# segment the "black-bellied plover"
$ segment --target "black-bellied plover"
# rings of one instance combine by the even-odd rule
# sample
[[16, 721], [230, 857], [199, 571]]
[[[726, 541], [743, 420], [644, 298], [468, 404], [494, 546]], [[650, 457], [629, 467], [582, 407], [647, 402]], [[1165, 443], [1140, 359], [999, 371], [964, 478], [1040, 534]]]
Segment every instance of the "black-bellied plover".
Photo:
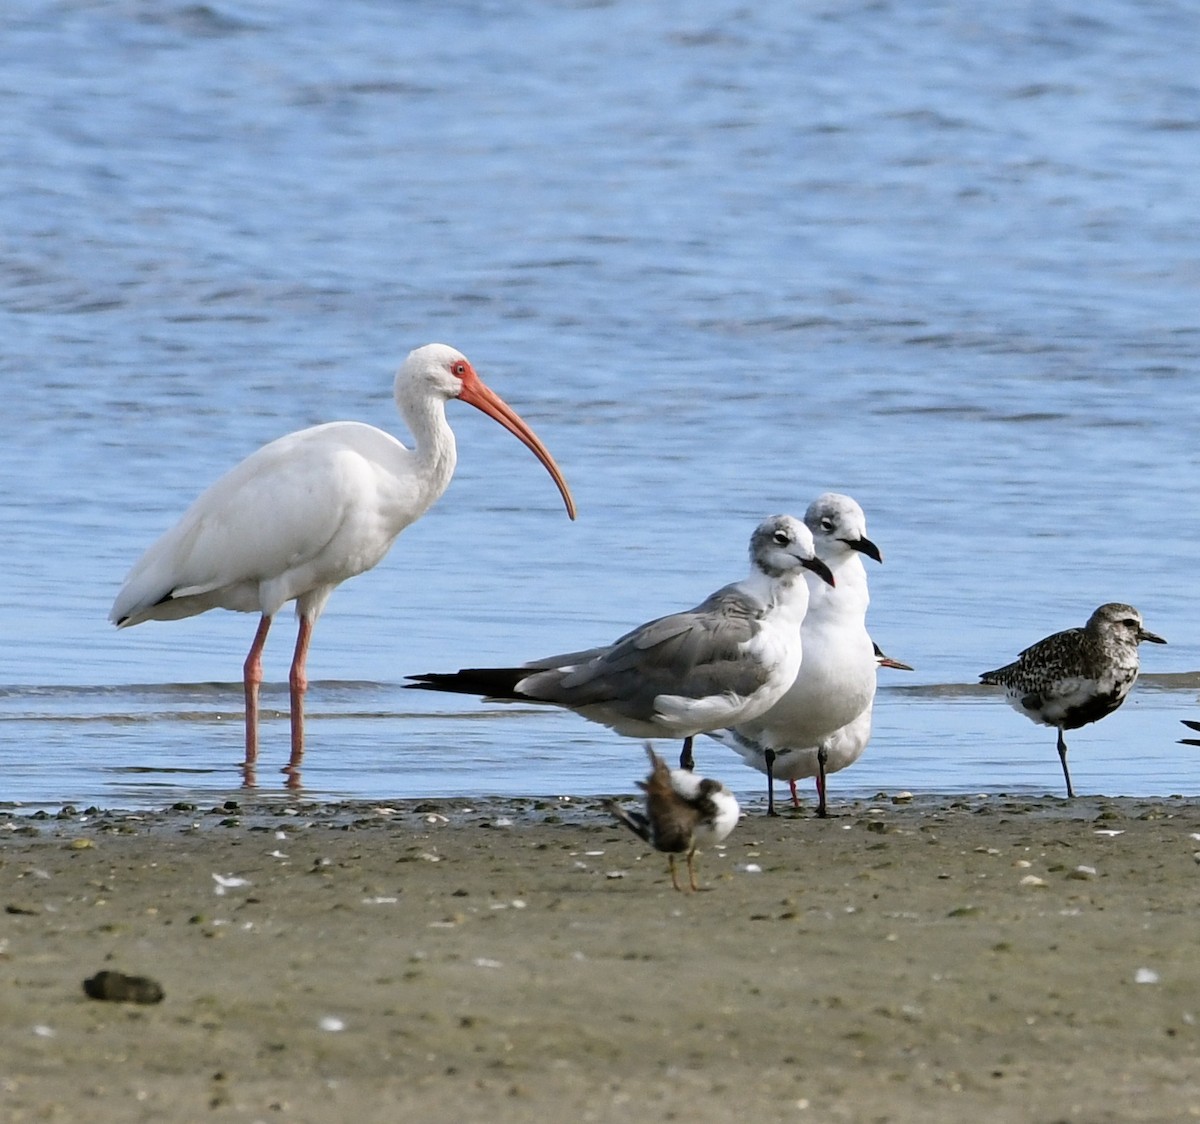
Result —
[[1145, 641], [1164, 645], [1167, 641], [1145, 629], [1140, 611], [1125, 603], [1107, 603], [1095, 609], [1084, 628], [1072, 628], [1054, 634], [1023, 650], [1014, 662], [981, 675], [981, 683], [1005, 687], [1008, 703], [1037, 723], [1058, 729], [1057, 744], [1069, 798], [1075, 796], [1068, 767], [1064, 731], [1095, 722], [1119, 708], [1132, 687], [1139, 672], [1138, 644]]
[[672, 883], [676, 891], [680, 890], [675, 864], [676, 854], [685, 854], [691, 890], [698, 890], [694, 866], [694, 854], [703, 846], [722, 842], [735, 827], [739, 817], [738, 803], [732, 793], [719, 781], [701, 777], [687, 769], [670, 770], [648, 743], [645, 748], [651, 763], [651, 772], [646, 780], [637, 782], [646, 793], [645, 812], [627, 810], [614, 800], [606, 801], [606, 807], [622, 823], [657, 850], [667, 854]]
[[[768, 781], [768, 815], [776, 815], [773, 780], [819, 775], [840, 732], [871, 707], [876, 688], [877, 661], [865, 621], [870, 598], [862, 555], [882, 561], [880, 550], [866, 535], [866, 518], [859, 504], [848, 496], [826, 492], [809, 505], [804, 519], [813, 536], [817, 554], [834, 573], [836, 585], [826, 586], [809, 581], [809, 608], [801, 628], [803, 659], [796, 678], [782, 698], [761, 716], [739, 722], [713, 735], [741, 755], [745, 763], [767, 774]], [[826, 815], [825, 800], [820, 799], [818, 815]]]
[[694, 609], [653, 620], [625, 634], [609, 646], [542, 659], [518, 668], [487, 668], [409, 676], [414, 687], [479, 695], [498, 700], [543, 702], [563, 706], [629, 737], [692, 737], [707, 730], [755, 717], [773, 705], [793, 682], [802, 659], [801, 625], [809, 602], [809, 588], [802, 575], [811, 571], [831, 585], [835, 578], [816, 554], [811, 531], [795, 517], [780, 515], [768, 518], [755, 529], [750, 542], [751, 573], [746, 579], [719, 589]]

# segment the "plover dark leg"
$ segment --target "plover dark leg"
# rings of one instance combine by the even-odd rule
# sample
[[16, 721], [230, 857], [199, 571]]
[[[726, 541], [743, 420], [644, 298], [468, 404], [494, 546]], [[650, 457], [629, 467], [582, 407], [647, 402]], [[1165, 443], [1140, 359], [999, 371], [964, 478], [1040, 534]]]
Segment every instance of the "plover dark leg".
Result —
[[1074, 798], [1074, 793], [1068, 767], [1067, 758], [1068, 748], [1065, 741], [1063, 729], [1059, 726], [1057, 738], [1057, 749], [1061, 762], [1065, 780], [1068, 798]]

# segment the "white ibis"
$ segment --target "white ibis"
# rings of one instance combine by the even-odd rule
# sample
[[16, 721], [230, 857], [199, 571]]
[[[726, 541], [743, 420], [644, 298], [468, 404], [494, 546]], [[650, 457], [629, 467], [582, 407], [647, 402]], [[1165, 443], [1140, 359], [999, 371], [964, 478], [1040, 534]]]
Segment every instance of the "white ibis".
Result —
[[1096, 608], [1083, 628], [1073, 628], [1050, 635], [1022, 651], [1014, 662], [981, 675], [981, 683], [1005, 687], [1007, 702], [1036, 723], [1057, 728], [1057, 746], [1069, 799], [1074, 796], [1068, 765], [1064, 732], [1099, 720], [1120, 707], [1137, 678], [1140, 666], [1138, 645], [1144, 641], [1165, 645], [1165, 639], [1145, 629], [1140, 611], [1125, 603], [1107, 603]]
[[695, 852], [703, 846], [722, 842], [737, 824], [740, 812], [736, 797], [718, 780], [700, 777], [691, 771], [682, 769], [670, 770], [648, 743], [645, 748], [651, 763], [651, 772], [647, 780], [636, 782], [646, 792], [645, 811], [629, 811], [614, 800], [606, 801], [606, 807], [618, 820], [655, 849], [667, 854], [673, 888], [680, 890], [675, 864], [675, 854], [685, 854], [691, 891], [698, 891], [694, 865]]
[[173, 620], [218, 608], [261, 614], [258, 628], [244, 664], [246, 766], [254, 765], [258, 750], [258, 704], [262, 652], [273, 617], [288, 601], [295, 601], [299, 627], [290, 673], [291, 743], [290, 771], [298, 769], [304, 746], [303, 698], [307, 687], [305, 664], [314, 625], [336, 585], [378, 564], [401, 531], [417, 519], [445, 492], [456, 463], [456, 443], [445, 416], [445, 402], [457, 397], [492, 417], [530, 448], [553, 477], [574, 520], [574, 501], [556, 462], [525, 422], [482, 381], [464, 355], [447, 345], [429, 344], [410, 352], [394, 379], [395, 402], [415, 441], [412, 450], [379, 428], [356, 422], [333, 422], [290, 433], [258, 449], [202, 493], [174, 527], [161, 536], [133, 566], [111, 609], [110, 620], [122, 629], [148, 620]]
[[[866, 518], [859, 504], [848, 496], [825, 492], [809, 505], [804, 522], [813, 535], [816, 552], [835, 575], [836, 587], [810, 581], [810, 606], [802, 627], [804, 659], [794, 682], [775, 705], [755, 719], [738, 723], [727, 743], [742, 754], [747, 763], [766, 772], [768, 779], [768, 815], [775, 815], [773, 788], [775, 760], [786, 752], [821, 748], [823, 742], [855, 719], [871, 705], [876, 687], [876, 664], [874, 648], [865, 624], [869, 595], [862, 554], [881, 562], [880, 549], [866, 536]], [[681, 765], [688, 768], [692, 762], [683, 759]]]
[[630, 737], [682, 737], [689, 740], [701, 732], [749, 720], [772, 706], [794, 680], [802, 658], [801, 626], [810, 598], [803, 574], [810, 570], [832, 585], [833, 575], [815, 553], [811, 531], [795, 517], [781, 515], [768, 518], [757, 527], [750, 541], [751, 574], [743, 581], [723, 587], [694, 609], [653, 620], [634, 629], [607, 646], [538, 660], [519, 668], [479, 668], [411, 676], [414, 687], [478, 695], [508, 701], [520, 700], [558, 704]]

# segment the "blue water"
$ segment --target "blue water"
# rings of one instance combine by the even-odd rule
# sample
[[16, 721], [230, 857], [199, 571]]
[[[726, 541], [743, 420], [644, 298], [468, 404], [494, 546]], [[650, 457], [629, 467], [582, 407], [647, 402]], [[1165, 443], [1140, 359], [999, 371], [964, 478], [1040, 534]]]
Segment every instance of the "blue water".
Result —
[[[872, 632], [916, 673], [883, 673], [873, 746], [832, 791], [1061, 792], [1054, 738], [970, 683], [1049, 631], [1078, 624], [1103, 600], [1130, 600], [1171, 646], [1143, 651], [1145, 676], [1123, 710], [1071, 739], [1077, 790], [1135, 795], [1200, 792], [1200, 752], [1175, 744], [1200, 689], [1200, 613], [1196, 605], [1200, 229], [1194, 211], [1200, 172], [1200, 13], [1184, 3], [1052, 0], [1035, 5], [615, 3], [95, 3], [10, 0], [0, 12], [0, 313], [4, 402], [0, 414], [0, 801], [139, 807], [235, 790], [241, 782], [240, 668], [255, 621], [227, 613], [115, 632], [105, 617], [128, 566], [206, 484], [267, 439], [318, 421], [355, 417], [398, 432], [389, 386], [408, 349], [435, 339], [457, 345], [546, 440], [572, 484], [582, 516], [569, 524], [551, 483], [529, 454], [481, 414], [451, 403], [461, 460], [449, 492], [376, 569], [338, 590], [316, 632], [303, 793], [317, 798], [627, 791], [644, 768], [639, 747], [571, 715], [401, 690], [405, 673], [522, 659], [599, 642], [742, 575], [748, 534], [759, 518], [836, 488], [860, 500], [887, 564], [872, 568]], [[268, 705], [282, 707], [292, 623], [281, 616], [267, 653]], [[260, 789], [282, 792], [287, 726], [266, 722]], [[757, 797], [762, 780], [716, 747], [700, 747], [699, 766]]]

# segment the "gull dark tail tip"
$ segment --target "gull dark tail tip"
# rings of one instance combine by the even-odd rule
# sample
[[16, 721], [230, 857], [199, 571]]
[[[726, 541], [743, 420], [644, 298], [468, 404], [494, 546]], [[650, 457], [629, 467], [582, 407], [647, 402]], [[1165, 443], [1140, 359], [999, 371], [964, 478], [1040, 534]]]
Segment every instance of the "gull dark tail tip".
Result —
[[423, 689], [451, 693], [470, 694], [488, 698], [514, 700], [526, 698], [515, 691], [516, 684], [530, 672], [526, 668], [465, 668], [455, 672], [443, 673], [426, 673], [404, 676], [408, 681], [402, 685], [407, 689]]

